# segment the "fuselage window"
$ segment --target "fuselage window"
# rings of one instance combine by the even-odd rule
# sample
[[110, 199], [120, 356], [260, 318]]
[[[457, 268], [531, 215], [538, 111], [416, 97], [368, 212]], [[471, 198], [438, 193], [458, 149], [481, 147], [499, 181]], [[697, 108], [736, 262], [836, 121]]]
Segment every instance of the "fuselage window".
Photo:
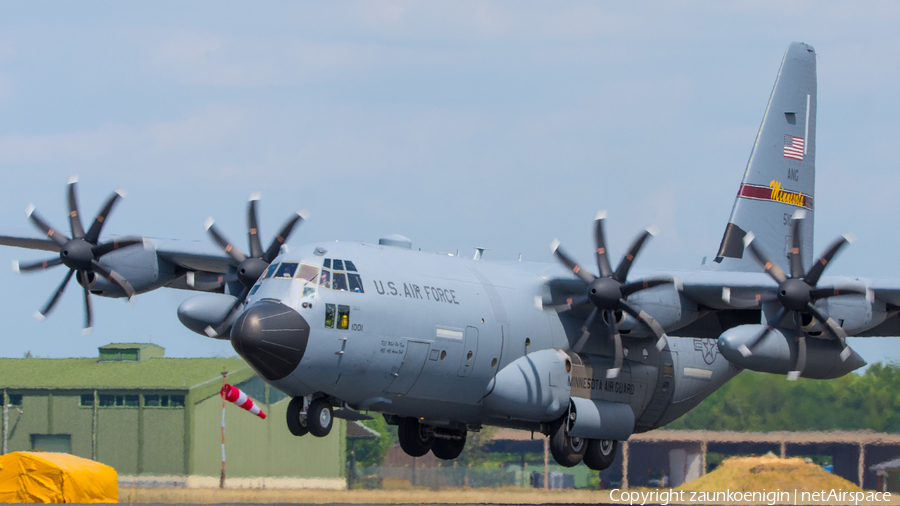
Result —
[[278, 264], [271, 264], [266, 270], [263, 276], [263, 279], [267, 279], [271, 277], [275, 272], [278, 267]]
[[345, 330], [349, 328], [349, 317], [350, 307], [346, 305], [338, 305], [338, 317], [337, 328], [340, 329]]
[[349, 282], [350, 291], [360, 293], [364, 293], [363, 287], [360, 275], [355, 273], [347, 273], [348, 278]]
[[284, 262], [280, 266], [276, 272], [274, 277], [279, 278], [292, 278], [294, 275], [298, 267], [297, 263]]
[[344, 291], [348, 291], [347, 279], [346, 274], [342, 272], [335, 272], [334, 275], [332, 287], [335, 290]]
[[323, 269], [320, 276], [319, 284], [324, 287], [330, 288], [331, 282], [331, 273], [329, 270]]
[[356, 272], [357, 270], [352, 262], [348, 260], [344, 260], [345, 268], [348, 271], [352, 271]]
[[335, 318], [335, 304], [326, 304], [325, 317], [325, 328], [334, 328]]
[[331, 267], [331, 259], [325, 259], [324, 262], [324, 267], [330, 269]]

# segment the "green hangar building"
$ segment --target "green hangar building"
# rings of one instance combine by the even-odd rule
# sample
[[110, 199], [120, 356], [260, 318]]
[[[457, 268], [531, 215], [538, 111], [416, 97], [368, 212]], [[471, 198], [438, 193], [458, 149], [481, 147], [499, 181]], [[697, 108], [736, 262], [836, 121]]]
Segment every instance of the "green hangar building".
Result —
[[269, 415], [265, 421], [230, 403], [225, 406], [226, 486], [235, 487], [344, 488], [346, 423], [336, 418], [334, 430], [325, 438], [291, 436], [284, 421], [289, 397], [268, 386], [240, 358], [165, 358], [163, 348], [152, 344], [110, 344], [99, 348], [99, 358], [42, 359], [38, 358], [0, 359], [0, 394], [3, 402], [2, 431], [2, 452], [41, 450], [65, 452], [105, 463], [117, 469], [121, 480], [177, 482], [187, 486], [218, 486], [221, 469], [222, 371], [227, 371], [227, 382], [246, 392]]

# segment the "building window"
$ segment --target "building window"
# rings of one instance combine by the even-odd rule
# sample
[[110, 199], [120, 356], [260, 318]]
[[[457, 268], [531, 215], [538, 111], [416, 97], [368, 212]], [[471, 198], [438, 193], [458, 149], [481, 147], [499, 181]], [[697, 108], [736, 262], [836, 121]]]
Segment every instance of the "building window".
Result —
[[[20, 407], [22, 406], [22, 394], [9, 394], [9, 406]], [[0, 392], [0, 405], [7, 405], [3, 394]]]
[[92, 407], [94, 402], [94, 395], [92, 394], [82, 394], [80, 397], [80, 405], [84, 407]]
[[[130, 408], [139, 407], [140, 396], [136, 394], [131, 395], [125, 394], [100, 394], [98, 397], [98, 406], [108, 408]], [[179, 408], [184, 406], [185, 399], [185, 395], [174, 395], [146, 394], [144, 397], [144, 406], [156, 408]], [[93, 398], [90, 394], [82, 396], [82, 406], [91, 406]]]

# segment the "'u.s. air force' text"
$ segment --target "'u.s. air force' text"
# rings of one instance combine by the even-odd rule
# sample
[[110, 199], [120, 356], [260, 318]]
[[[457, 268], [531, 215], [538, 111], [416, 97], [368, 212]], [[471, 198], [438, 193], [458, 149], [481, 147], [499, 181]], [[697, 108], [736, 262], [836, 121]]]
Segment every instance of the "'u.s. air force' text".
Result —
[[572, 377], [569, 381], [569, 386], [584, 389], [626, 394], [633, 395], [635, 389], [634, 384], [615, 380], [607, 380], [584, 377]]
[[432, 301], [458, 305], [454, 290], [430, 286], [421, 286], [410, 283], [403, 283], [402, 291], [393, 281], [388, 281], [385, 287], [385, 282], [378, 280], [374, 280], [375, 288], [377, 292], [381, 295], [399, 296], [409, 298], [428, 300]]

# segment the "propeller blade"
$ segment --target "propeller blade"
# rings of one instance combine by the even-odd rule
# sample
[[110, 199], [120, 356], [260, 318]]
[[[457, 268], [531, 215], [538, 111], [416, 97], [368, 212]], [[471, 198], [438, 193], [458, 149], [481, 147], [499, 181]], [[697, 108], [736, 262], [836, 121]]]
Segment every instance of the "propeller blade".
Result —
[[65, 235], [55, 230], [36, 214], [34, 205], [29, 205], [25, 212], [35, 226], [60, 246], [64, 246], [69, 240]]
[[816, 319], [826, 327], [827, 331], [833, 335], [833, 337], [842, 342], [846, 339], [847, 335], [845, 331], [838, 325], [836, 321], [831, 318], [825, 318], [823, 314], [811, 303], [807, 303], [806, 311], [813, 315]]
[[287, 221], [273, 240], [269, 247], [266, 251], [263, 259], [267, 262], [271, 263], [278, 254], [282, 245], [285, 243], [295, 226], [300, 220], [305, 220], [308, 216], [308, 212], [305, 210], [300, 210], [292, 218]]
[[559, 246], [560, 244], [558, 240], [554, 240], [551, 246], [551, 250], [564, 265], [583, 281], [589, 284], [596, 279], [593, 274], [583, 269], [565, 253], [562, 250]]
[[632, 294], [642, 290], [674, 282], [672, 279], [664, 279], [661, 278], [657, 279], [642, 280], [624, 284], [621, 289], [622, 297], [627, 297]]
[[749, 249], [752, 254], [765, 271], [768, 274], [779, 284], [787, 279], [787, 277], [783, 270], [758, 248], [756, 246], [753, 242], [754, 236], [751, 231], [745, 236], [744, 241], [745, 248]]
[[92, 329], [92, 310], [91, 297], [89, 289], [89, 283], [87, 271], [79, 271], [79, 276], [83, 287], [85, 307], [85, 326], [81, 334], [85, 336], [90, 335]]
[[259, 236], [258, 229], [258, 224], [256, 204], [259, 199], [259, 193], [252, 193], [249, 198], [248, 213], [248, 227], [250, 251], [250, 256], [260, 258], [263, 256], [264, 252]]
[[658, 229], [652, 226], [647, 228], [644, 232], [639, 235], [623, 258], [620, 262], [612, 277], [621, 283], [624, 283], [627, 278], [628, 273], [632, 265], [634, 260], [648, 238], [657, 233]]
[[738, 351], [745, 357], [749, 357], [752, 353], [752, 349], [770, 332], [774, 329], [776, 324], [783, 319], [787, 312], [786, 308], [782, 307], [772, 320], [767, 321], [767, 326], [753, 340], [746, 344], [739, 346]]
[[84, 237], [85, 233], [79, 216], [78, 208], [75, 190], [78, 179], [77, 176], [71, 176], [68, 182], [68, 205], [70, 226], [73, 238], [79, 238]]
[[815, 286], [828, 264], [844, 246], [854, 241], [855, 237], [851, 234], [845, 234], [830, 245], [826, 251], [814, 265], [810, 269], [805, 278], [806, 282], [812, 286]]
[[609, 379], [618, 377], [622, 367], [624, 356], [621, 336], [617, 330], [612, 336], [614, 347], [614, 359], [613, 368], [607, 370], [606, 377]]
[[790, 278], [800, 278], [804, 276], [805, 271], [803, 267], [801, 251], [801, 242], [802, 238], [800, 234], [800, 230], [802, 222], [805, 218], [805, 211], [799, 210], [794, 213], [791, 225], [792, 243], [792, 247], [790, 257]]
[[118, 189], [110, 196], [94, 220], [90, 228], [84, 236], [85, 240], [92, 244], [97, 244], [102, 229], [111, 211], [118, 199], [125, 196], [125, 191], [122, 189]]
[[98, 258], [115, 250], [143, 243], [143, 238], [124, 238], [122, 239], [116, 240], [98, 245], [93, 247], [92, 251], [95, 257]]
[[60, 257], [54, 257], [54, 258], [47, 260], [35, 262], [24, 264], [20, 264], [16, 263], [16, 270], [22, 272], [30, 272], [43, 270], [52, 267], [59, 265], [63, 262]]
[[237, 263], [243, 262], [247, 258], [246, 255], [226, 239], [218, 230], [214, 225], [214, 221], [212, 218], [208, 218], [205, 224], [206, 229], [218, 245]]
[[587, 342], [590, 336], [590, 329], [594, 323], [599, 310], [596, 306], [591, 312], [585, 322], [582, 329], [583, 333], [578, 340], [572, 347], [572, 352], [579, 353]]
[[828, 287], [816, 288], [810, 291], [811, 300], [814, 301], [825, 298], [842, 295], [848, 295], [852, 294], [857, 295], [866, 295], [865, 289], [863, 290], [852, 288], [837, 288], [832, 286]]
[[241, 293], [236, 299], [223, 322], [215, 328], [209, 327], [205, 330], [206, 334], [210, 337], [217, 337], [227, 330], [228, 321], [232, 321], [235, 314], [239, 311], [241, 306], [244, 302], [250, 291], [250, 287], [244, 287]]
[[723, 287], [722, 292], [722, 301], [729, 305], [730, 307], [738, 309], [753, 308], [759, 307], [761, 303], [777, 301], [777, 295], [771, 292], [767, 292], [752, 294], [746, 294], [734, 295], [730, 287]]
[[575, 306], [588, 303], [590, 299], [585, 295], [576, 295], [574, 296], [570, 296], [565, 299], [559, 300], [547, 300], [545, 301], [539, 297], [540, 304], [539, 309], [550, 309], [559, 312], [566, 311]]
[[59, 299], [73, 275], [75, 271], [73, 269], [69, 269], [69, 271], [64, 278], [62, 282], [58, 287], [55, 293], [42, 310], [41, 310], [34, 315], [38, 321], [43, 320], [53, 308]]
[[643, 310], [639, 312], [624, 299], [620, 299], [619, 302], [618, 308], [632, 316], [640, 324], [644, 326], [652, 332], [657, 338], [656, 346], [661, 351], [667, 344], [665, 332], [664, 330], [655, 319]]
[[100, 264], [96, 259], [91, 261], [92, 270], [96, 272], [123, 290], [127, 295], [130, 300], [134, 296], [135, 292], [130, 283], [122, 276], [116, 272], [108, 269]]
[[603, 225], [606, 215], [606, 211], [599, 211], [595, 217], [595, 235], [596, 257], [599, 272], [601, 277], [611, 277], [613, 273], [608, 256], [605, 240], [604, 229]]
[[799, 314], [795, 312], [793, 317], [797, 334], [796, 338], [798, 346], [792, 370], [788, 372], [787, 377], [789, 381], [797, 381], [805, 368], [807, 351], [806, 346], [806, 335], [803, 331], [802, 324]]

